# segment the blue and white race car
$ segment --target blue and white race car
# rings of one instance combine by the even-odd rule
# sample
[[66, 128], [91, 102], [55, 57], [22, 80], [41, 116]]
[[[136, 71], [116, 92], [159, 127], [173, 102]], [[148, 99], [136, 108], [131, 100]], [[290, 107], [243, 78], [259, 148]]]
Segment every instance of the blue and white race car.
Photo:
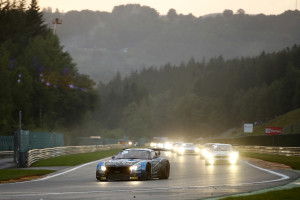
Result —
[[160, 152], [149, 149], [124, 149], [115, 156], [113, 160], [107, 161], [102, 161], [98, 163], [96, 171], [96, 179], [100, 181], [117, 180], [148, 180], [152, 178], [167, 179], [169, 178], [170, 170], [170, 164], [168, 160], [164, 158], [160, 158]]

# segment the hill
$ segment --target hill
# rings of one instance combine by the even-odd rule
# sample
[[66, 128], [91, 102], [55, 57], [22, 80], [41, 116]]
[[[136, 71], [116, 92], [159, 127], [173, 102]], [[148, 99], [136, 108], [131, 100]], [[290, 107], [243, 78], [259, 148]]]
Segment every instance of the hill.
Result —
[[[254, 126], [254, 128], [253, 133], [248, 135], [253, 135], [257, 136], [261, 135], [265, 135], [265, 131], [266, 127], [282, 127], [283, 129], [283, 134], [300, 134], [300, 109], [296, 109], [279, 116], [278, 116], [273, 119], [267, 121], [258, 125]], [[243, 136], [246, 134], [244, 133], [243, 132], [243, 128], [237, 128], [239, 129], [234, 128], [229, 130], [225, 132], [218, 137], [223, 138], [227, 138]]]
[[45, 23], [53, 28], [52, 20], [58, 17], [62, 19], [63, 24], [57, 26], [57, 34], [65, 49], [69, 52], [76, 62], [80, 72], [90, 75], [96, 82], [101, 81], [107, 83], [118, 71], [123, 76], [129, 74], [133, 71], [154, 66], [159, 67], [167, 63], [178, 65], [183, 62], [187, 62], [192, 57], [199, 61], [221, 55], [226, 59], [255, 56], [263, 51], [268, 52], [278, 51], [288, 46], [300, 43], [300, 11], [287, 11], [279, 15], [249, 15], [244, 12], [233, 13], [233, 11], [226, 10], [221, 14], [215, 14], [198, 18], [191, 15], [181, 15], [171, 8], [167, 15], [160, 15], [154, 8], [132, 4], [115, 7], [111, 13], [103, 12], [96, 12], [87, 10], [81, 11], [71, 11], [66, 13], [54, 12], [50, 10], [44, 10]]

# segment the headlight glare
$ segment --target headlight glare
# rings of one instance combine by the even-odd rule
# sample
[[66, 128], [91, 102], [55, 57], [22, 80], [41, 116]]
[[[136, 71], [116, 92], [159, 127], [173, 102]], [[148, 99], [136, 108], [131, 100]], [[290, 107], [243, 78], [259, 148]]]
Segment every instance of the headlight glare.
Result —
[[139, 169], [140, 167], [140, 165], [134, 165], [130, 167], [130, 169], [131, 171], [135, 171]]
[[183, 148], [179, 148], [179, 152], [182, 153], [184, 153], [184, 149]]
[[230, 155], [230, 163], [232, 164], [236, 164], [239, 156], [238, 152], [232, 152]]
[[106, 166], [102, 165], [100, 168], [101, 171], [106, 171]]
[[231, 152], [230, 154], [230, 158], [233, 159], [237, 159], [239, 155], [238, 156], [238, 152]]

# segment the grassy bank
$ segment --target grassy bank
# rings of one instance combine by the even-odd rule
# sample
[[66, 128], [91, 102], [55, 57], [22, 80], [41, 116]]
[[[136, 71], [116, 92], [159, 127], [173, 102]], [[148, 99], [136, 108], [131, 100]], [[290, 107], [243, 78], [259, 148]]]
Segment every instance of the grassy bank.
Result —
[[260, 194], [245, 196], [230, 197], [222, 198], [222, 200], [264, 200], [268, 199], [285, 200], [296, 200], [300, 199], [300, 187], [298, 187], [296, 188], [288, 189], [284, 190], [272, 191]]
[[1, 169], [0, 172], [0, 181], [4, 181], [14, 179], [18, 179], [31, 176], [41, 176], [50, 173], [55, 172], [52, 170], [37, 170], [13, 169]]
[[[37, 167], [58, 166], [73, 166], [93, 161], [112, 156], [113, 155], [117, 154], [120, 150], [121, 149], [117, 150], [109, 150], [90, 153], [79, 154], [69, 155], [52, 158], [47, 159], [39, 161], [33, 164], [32, 167]], [[1, 169], [0, 172], [0, 181], [4, 181], [14, 179], [20, 179], [24, 177], [37, 176], [41, 176], [50, 173], [55, 172], [52, 170], [42, 170], [20, 169]]]
[[240, 155], [243, 156], [260, 159], [263, 160], [276, 163], [281, 163], [289, 166], [293, 168], [294, 169], [300, 170], [300, 157], [292, 156], [287, 156], [271, 154], [266, 154], [247, 152], [240, 152]]

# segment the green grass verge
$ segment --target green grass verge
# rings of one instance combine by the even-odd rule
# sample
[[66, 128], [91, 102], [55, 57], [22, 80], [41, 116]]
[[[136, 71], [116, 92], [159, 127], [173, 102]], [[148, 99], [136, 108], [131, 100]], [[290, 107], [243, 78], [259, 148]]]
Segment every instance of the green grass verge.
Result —
[[297, 188], [288, 189], [284, 190], [272, 191], [260, 194], [246, 196], [242, 196], [230, 197], [222, 198], [222, 200], [264, 200], [268, 199], [285, 200], [296, 200], [300, 199], [300, 187], [295, 187]]
[[33, 176], [38, 176], [43, 175], [54, 172], [53, 170], [36, 170], [18, 169], [0, 169], [0, 181], [4, 181], [12, 179], [16, 179], [24, 177]]
[[[277, 117], [278, 118], [276, 118], [265, 123], [254, 127], [254, 131], [252, 135], [265, 135], [265, 131], [266, 127], [287, 127], [292, 125], [293, 124], [299, 124], [300, 122], [299, 115], [300, 117], [300, 109], [296, 109], [292, 111]], [[295, 129], [294, 131], [296, 131]]]
[[119, 149], [115, 150], [108, 150], [96, 152], [79, 154], [68, 155], [51, 158], [43, 160], [41, 160], [33, 164], [32, 167], [37, 167], [56, 166], [73, 166], [89, 162], [97, 160], [111, 156], [115, 155], [121, 150]]
[[243, 156], [260, 159], [263, 160], [276, 163], [281, 163], [289, 166], [293, 168], [294, 169], [300, 170], [300, 157], [291, 156], [287, 156], [271, 154], [266, 154], [247, 152], [240, 152], [240, 155]]

